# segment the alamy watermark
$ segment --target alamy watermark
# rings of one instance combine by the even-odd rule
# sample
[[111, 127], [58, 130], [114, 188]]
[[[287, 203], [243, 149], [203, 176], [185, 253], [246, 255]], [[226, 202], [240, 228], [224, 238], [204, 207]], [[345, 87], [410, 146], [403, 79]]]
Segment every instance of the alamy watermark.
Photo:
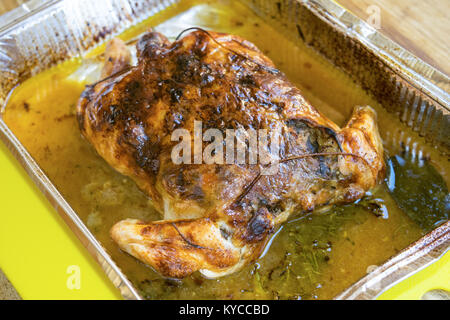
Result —
[[67, 267], [66, 272], [69, 275], [66, 282], [66, 285], [69, 290], [77, 290], [81, 289], [81, 270], [79, 266], [77, 265], [71, 265]]
[[370, 26], [377, 30], [381, 29], [381, 10], [379, 6], [375, 5], [371, 5], [367, 7], [366, 12], [369, 15], [366, 21]]
[[[210, 128], [203, 132], [203, 125], [202, 121], [194, 121], [194, 127], [193, 138], [190, 131], [186, 129], [180, 128], [173, 131], [171, 137], [171, 141], [180, 142], [172, 148], [171, 157], [174, 164], [240, 164], [261, 165], [261, 175], [272, 175], [278, 173], [281, 133], [282, 131], [280, 126], [276, 125], [268, 131], [267, 129], [243, 129], [245, 128], [218, 130], [220, 129]], [[203, 142], [209, 143], [203, 148]]]

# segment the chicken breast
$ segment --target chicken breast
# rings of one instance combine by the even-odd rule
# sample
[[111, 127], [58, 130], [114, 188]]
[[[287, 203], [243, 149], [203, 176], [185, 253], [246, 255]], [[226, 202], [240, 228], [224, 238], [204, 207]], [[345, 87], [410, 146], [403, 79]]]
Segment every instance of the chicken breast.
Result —
[[[173, 42], [158, 32], [147, 32], [137, 43], [138, 64], [130, 67], [128, 53], [118, 41], [110, 45], [104, 70], [105, 79], [87, 87], [79, 100], [77, 111], [81, 132], [103, 158], [119, 172], [132, 178], [149, 197], [162, 216], [161, 221], [147, 222], [128, 219], [114, 225], [110, 234], [120, 248], [147, 264], [166, 277], [183, 278], [196, 271], [210, 278], [231, 274], [259, 257], [272, 233], [293, 214], [302, 214], [327, 205], [355, 202], [384, 177], [383, 151], [376, 123], [376, 114], [371, 107], [356, 107], [347, 125], [341, 129], [308, 103], [297, 88], [251, 43], [237, 36], [195, 29]], [[280, 130], [279, 150], [274, 173], [264, 174], [265, 165], [248, 159], [243, 164], [237, 157], [231, 162], [198, 162], [193, 149], [190, 162], [178, 164], [173, 161], [173, 149], [180, 143], [172, 138], [178, 128], [189, 134], [195, 149], [195, 127], [201, 122], [202, 134], [212, 128], [225, 135], [229, 130], [252, 129]], [[250, 153], [251, 143], [244, 141], [245, 150]]]

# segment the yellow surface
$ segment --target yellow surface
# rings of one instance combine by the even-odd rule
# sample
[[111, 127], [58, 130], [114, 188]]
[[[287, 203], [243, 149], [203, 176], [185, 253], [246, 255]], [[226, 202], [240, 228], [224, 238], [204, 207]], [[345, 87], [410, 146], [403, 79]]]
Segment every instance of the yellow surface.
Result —
[[[0, 142], [0, 266], [23, 299], [117, 299], [121, 297], [119, 293], [86, 250], [28, 176], [24, 170], [2, 142]], [[80, 289], [69, 289], [67, 285], [68, 281], [70, 286], [74, 273], [67, 273], [69, 266], [79, 266], [80, 274]]]
[[413, 299], [420, 299], [425, 292], [434, 289], [443, 289], [450, 292], [450, 251], [449, 251], [436, 262], [424, 269], [396, 285], [381, 295], [380, 295], [378, 299], [383, 300], [390, 300], [394, 299], [398, 300]]

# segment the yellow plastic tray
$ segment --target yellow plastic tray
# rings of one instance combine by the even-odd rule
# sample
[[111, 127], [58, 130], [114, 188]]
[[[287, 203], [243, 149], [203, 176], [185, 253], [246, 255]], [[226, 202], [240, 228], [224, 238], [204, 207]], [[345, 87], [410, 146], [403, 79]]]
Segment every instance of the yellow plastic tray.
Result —
[[[28, 176], [25, 171], [4, 144], [0, 141], [0, 262], [0, 267], [9, 279], [23, 299], [120, 299], [121, 295], [73, 233]], [[73, 276], [77, 276], [78, 269], [80, 278], [80, 289], [74, 288]]]

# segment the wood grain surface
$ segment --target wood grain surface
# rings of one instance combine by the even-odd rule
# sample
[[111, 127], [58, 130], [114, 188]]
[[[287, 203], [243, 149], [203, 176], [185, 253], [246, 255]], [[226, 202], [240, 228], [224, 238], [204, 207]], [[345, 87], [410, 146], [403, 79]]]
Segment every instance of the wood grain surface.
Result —
[[380, 27], [379, 31], [391, 39], [429, 64], [450, 76], [450, 61], [449, 57], [450, 49], [450, 0], [342, 0], [335, 0], [342, 6], [346, 8], [359, 17], [367, 21], [373, 12], [371, 6], [378, 6], [380, 14]]
[[21, 298], [4, 274], [0, 268], [0, 300], [20, 300]]

